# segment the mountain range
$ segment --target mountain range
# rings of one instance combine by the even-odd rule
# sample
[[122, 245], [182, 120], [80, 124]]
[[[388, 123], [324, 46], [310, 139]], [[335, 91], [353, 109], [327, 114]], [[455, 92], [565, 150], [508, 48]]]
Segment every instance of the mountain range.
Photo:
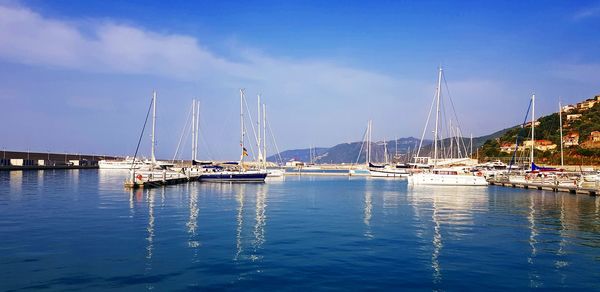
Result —
[[[350, 143], [341, 143], [329, 148], [325, 147], [310, 148], [287, 150], [271, 156], [266, 159], [269, 161], [283, 163], [293, 160], [307, 162], [311, 162], [310, 153], [313, 152], [313, 162], [318, 164], [323, 163], [331, 163], [335, 164], [346, 163], [365, 163], [366, 159], [366, 143], [362, 142], [352, 142]], [[385, 158], [386, 146], [389, 159], [398, 162], [408, 162], [407, 158], [416, 155], [420, 143], [420, 139], [412, 137], [408, 137], [395, 140], [371, 142], [371, 152], [372, 162], [384, 162]], [[488, 140], [497, 138], [503, 135], [508, 129], [504, 129], [488, 135], [473, 138], [473, 149], [477, 149], [481, 146]], [[432, 140], [424, 140], [421, 147], [420, 156], [428, 156], [431, 151]], [[470, 146], [469, 138], [462, 138], [467, 148]], [[449, 145], [449, 139], [445, 139], [440, 142]]]

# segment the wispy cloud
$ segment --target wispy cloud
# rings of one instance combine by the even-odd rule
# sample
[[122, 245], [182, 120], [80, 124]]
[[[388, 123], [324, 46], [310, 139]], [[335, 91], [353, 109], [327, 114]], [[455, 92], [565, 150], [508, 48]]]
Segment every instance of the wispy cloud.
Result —
[[600, 15], [600, 4], [597, 4], [597, 5], [584, 8], [578, 11], [573, 15], [573, 19], [577, 21], [586, 19], [590, 18], [599, 17]]

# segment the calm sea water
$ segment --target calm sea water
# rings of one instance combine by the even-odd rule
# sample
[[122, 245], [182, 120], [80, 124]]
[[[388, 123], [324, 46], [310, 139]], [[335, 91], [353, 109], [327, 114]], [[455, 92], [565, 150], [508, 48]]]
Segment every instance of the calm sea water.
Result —
[[402, 181], [339, 177], [291, 177], [262, 184], [219, 184], [197, 183], [131, 192], [122, 189], [125, 173], [110, 171], [54, 171], [0, 172], [0, 290], [11, 291], [40, 290], [104, 290], [108, 289], [173, 291], [207, 289], [256, 290], [324, 290], [401, 289], [434, 290], [560, 288], [600, 290], [600, 199], [588, 196], [495, 187], [483, 188], [412, 188]]

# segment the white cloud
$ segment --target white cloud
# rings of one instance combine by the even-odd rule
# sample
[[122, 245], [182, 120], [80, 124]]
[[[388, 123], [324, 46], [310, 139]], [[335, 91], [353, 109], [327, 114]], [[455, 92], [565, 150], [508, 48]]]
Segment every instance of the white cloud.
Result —
[[[298, 147], [298, 141], [319, 141], [319, 145], [329, 145], [344, 141], [358, 139], [365, 121], [374, 117], [379, 135], [415, 134], [420, 132], [433, 92], [435, 72], [432, 68], [432, 80], [400, 79], [381, 73], [343, 66], [325, 60], [294, 60], [272, 57], [248, 48], [236, 48], [237, 53], [231, 58], [220, 57], [204, 46], [194, 37], [185, 35], [158, 33], [112, 21], [88, 22], [81, 23], [48, 18], [24, 6], [0, 6], [0, 59], [14, 63], [64, 68], [82, 71], [125, 74], [144, 74], [207, 84], [213, 88], [205, 90], [219, 96], [231, 96], [231, 88], [244, 86], [272, 94], [270, 100], [282, 106], [274, 115], [290, 127], [295, 125], [294, 133], [280, 138], [282, 147]], [[457, 86], [456, 92], [464, 91], [468, 94], [480, 94], [492, 88], [497, 93], [500, 89], [487, 81], [470, 80]], [[69, 106], [90, 109], [100, 109], [108, 103], [95, 101], [93, 97], [81, 98], [86, 94], [78, 93], [66, 101]], [[216, 113], [224, 109], [211, 108]], [[290, 111], [290, 107], [300, 108]]]

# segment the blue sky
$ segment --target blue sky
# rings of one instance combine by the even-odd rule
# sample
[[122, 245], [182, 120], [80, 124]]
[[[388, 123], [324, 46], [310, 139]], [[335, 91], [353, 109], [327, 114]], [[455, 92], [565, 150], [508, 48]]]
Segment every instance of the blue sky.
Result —
[[[373, 119], [373, 134], [376, 139], [411, 136], [420, 136], [435, 87], [437, 65], [443, 65], [450, 90], [465, 133], [483, 135], [521, 122], [531, 92], [536, 92], [538, 112], [549, 113], [556, 110], [559, 96], [566, 102], [574, 102], [600, 93], [600, 1], [260, 1], [246, 2], [224, 1], [8, 1], [0, 2], [0, 148], [116, 154], [126, 155], [133, 152], [152, 89], [158, 90], [158, 155], [169, 159], [174, 153], [192, 98], [201, 99], [202, 131], [200, 157], [207, 159], [234, 159], [239, 156], [238, 88], [245, 88], [254, 112], [256, 94], [262, 93], [279, 149], [330, 146], [338, 143], [360, 140], [368, 119]], [[143, 152], [148, 152], [149, 139], [145, 136]]]

